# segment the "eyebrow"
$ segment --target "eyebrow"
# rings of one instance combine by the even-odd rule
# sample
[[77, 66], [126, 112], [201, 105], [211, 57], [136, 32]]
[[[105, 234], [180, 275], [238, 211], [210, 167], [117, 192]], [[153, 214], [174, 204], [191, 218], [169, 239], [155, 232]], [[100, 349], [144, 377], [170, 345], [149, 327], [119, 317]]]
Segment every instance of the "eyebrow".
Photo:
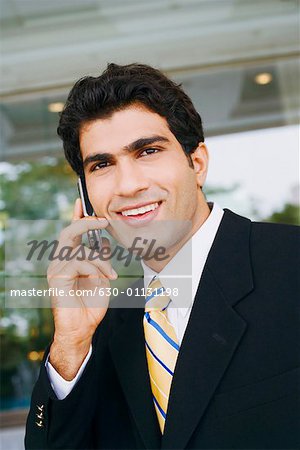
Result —
[[[140, 138], [127, 145], [122, 148], [122, 152], [132, 153], [145, 147], [152, 144], [160, 142], [163, 143], [170, 143], [169, 139], [163, 136], [155, 135], [156, 136], [144, 137]], [[92, 162], [96, 162], [111, 161], [115, 159], [115, 155], [108, 152], [98, 153], [92, 154], [86, 157], [83, 162], [83, 166], [84, 168]]]

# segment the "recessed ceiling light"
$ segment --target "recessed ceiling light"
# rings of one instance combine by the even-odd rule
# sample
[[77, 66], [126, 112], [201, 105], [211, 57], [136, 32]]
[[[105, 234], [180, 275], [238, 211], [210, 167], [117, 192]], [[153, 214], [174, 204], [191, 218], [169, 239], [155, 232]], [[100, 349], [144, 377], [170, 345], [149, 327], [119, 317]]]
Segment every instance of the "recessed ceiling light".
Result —
[[51, 112], [55, 113], [60, 112], [63, 110], [64, 104], [65, 103], [59, 102], [53, 102], [55, 103], [50, 103], [48, 106], [48, 110]]
[[272, 80], [273, 79], [272, 74], [267, 72], [262, 72], [264, 73], [260, 73], [255, 76], [255, 81], [257, 84], [264, 85], [269, 84]]

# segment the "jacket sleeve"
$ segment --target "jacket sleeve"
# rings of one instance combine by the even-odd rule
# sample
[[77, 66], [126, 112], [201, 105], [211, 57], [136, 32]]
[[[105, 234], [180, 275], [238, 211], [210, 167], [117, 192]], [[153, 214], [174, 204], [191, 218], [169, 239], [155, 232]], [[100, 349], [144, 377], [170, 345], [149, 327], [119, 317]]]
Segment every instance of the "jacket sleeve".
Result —
[[107, 345], [107, 323], [106, 316], [99, 326], [94, 335], [92, 344], [93, 348], [92, 354], [80, 378], [70, 393], [63, 400], [59, 400], [52, 388], [50, 383], [45, 365], [45, 363], [50, 346], [48, 347], [43, 361], [41, 367], [38, 379], [36, 383], [32, 394], [31, 403], [26, 425], [25, 442], [25, 450], [44, 449], [87, 449], [92, 448], [92, 444], [91, 440], [92, 434], [92, 424], [97, 409], [102, 408], [99, 404], [99, 392], [100, 380], [99, 367], [104, 366], [105, 362], [105, 356]]

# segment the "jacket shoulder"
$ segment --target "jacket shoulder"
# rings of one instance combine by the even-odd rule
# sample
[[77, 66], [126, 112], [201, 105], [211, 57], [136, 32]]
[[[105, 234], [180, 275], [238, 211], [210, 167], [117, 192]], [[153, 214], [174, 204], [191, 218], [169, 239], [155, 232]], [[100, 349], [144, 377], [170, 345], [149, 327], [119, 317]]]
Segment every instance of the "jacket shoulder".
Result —
[[252, 227], [251, 236], [254, 244], [259, 244], [270, 247], [270, 251], [278, 249], [284, 249], [292, 254], [299, 254], [300, 228], [299, 226], [284, 224], [271, 223], [263, 222], [252, 222]]
[[[276, 278], [277, 282], [284, 279], [292, 285], [294, 281], [298, 284], [300, 261], [300, 252], [299, 248], [300, 238], [300, 227], [291, 225], [257, 222], [252, 222], [250, 240], [250, 249], [252, 262], [259, 271], [264, 274], [272, 273], [273, 275], [277, 274]], [[276, 283], [274, 277], [272, 282]]]

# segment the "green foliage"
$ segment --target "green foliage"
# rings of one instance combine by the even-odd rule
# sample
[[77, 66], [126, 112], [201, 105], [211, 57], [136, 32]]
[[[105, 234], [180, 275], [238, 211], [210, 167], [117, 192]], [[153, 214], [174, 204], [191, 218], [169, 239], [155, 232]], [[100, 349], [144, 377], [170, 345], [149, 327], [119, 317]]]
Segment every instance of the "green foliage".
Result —
[[[64, 161], [51, 157], [36, 161], [16, 164], [2, 163], [1, 168], [1, 175], [0, 220], [5, 223], [8, 218], [21, 219], [59, 219], [70, 207], [77, 196], [76, 185], [76, 177]], [[2, 400], [9, 399], [17, 399], [22, 400], [16, 390], [16, 379], [24, 386], [26, 385], [23, 375], [24, 369], [31, 381], [23, 393], [23, 397], [27, 398], [35, 379], [40, 361], [33, 361], [27, 358], [31, 351], [42, 352], [50, 342], [53, 334], [53, 322], [51, 309], [2, 309], [0, 315], [2, 328], [1, 339], [1, 355], [0, 388]], [[0, 245], [0, 265], [3, 270], [4, 258], [4, 244]], [[20, 327], [21, 323], [27, 323], [27, 330], [22, 333]], [[4, 285], [1, 289], [2, 298], [4, 293]]]
[[77, 195], [76, 190], [76, 178], [69, 167], [64, 161], [51, 157], [37, 161], [15, 165], [4, 163], [5, 173], [2, 172], [0, 180], [1, 184], [0, 210], [5, 211], [6, 216], [21, 219], [59, 219], [61, 211], [61, 205], [75, 200]]
[[269, 222], [282, 223], [296, 225], [300, 225], [300, 209], [299, 205], [296, 205], [288, 203], [283, 206], [283, 208], [279, 211], [274, 212], [269, 218], [268, 217], [265, 221]]

